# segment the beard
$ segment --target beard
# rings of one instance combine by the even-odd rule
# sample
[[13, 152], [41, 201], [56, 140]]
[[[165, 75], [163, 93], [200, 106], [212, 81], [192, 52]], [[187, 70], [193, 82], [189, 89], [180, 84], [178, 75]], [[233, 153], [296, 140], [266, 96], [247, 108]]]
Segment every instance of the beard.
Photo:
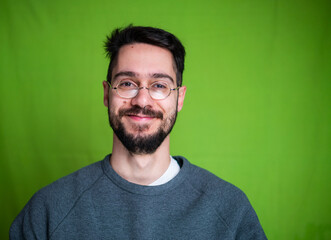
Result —
[[[118, 138], [129, 152], [137, 155], [150, 154], [154, 153], [171, 131], [175, 123], [177, 116], [177, 106], [175, 112], [171, 114], [167, 119], [163, 119], [163, 113], [159, 111], [155, 111], [148, 109], [140, 107], [136, 105], [131, 108], [127, 109], [121, 109], [117, 115], [108, 108], [109, 123]], [[132, 115], [135, 114], [142, 114], [149, 117], [157, 118], [161, 120], [161, 124], [155, 133], [147, 135], [144, 134], [144, 131], [149, 129], [149, 124], [139, 124], [133, 125], [133, 129], [137, 132], [136, 136], [127, 132], [121, 120], [123, 116]]]

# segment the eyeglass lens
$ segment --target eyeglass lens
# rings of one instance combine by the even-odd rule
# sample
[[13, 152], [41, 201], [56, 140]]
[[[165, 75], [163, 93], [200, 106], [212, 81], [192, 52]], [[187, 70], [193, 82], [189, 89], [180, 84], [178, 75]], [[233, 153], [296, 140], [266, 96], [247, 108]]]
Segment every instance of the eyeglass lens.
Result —
[[[122, 97], [127, 98], [131, 98], [135, 97], [142, 88], [138, 87], [134, 82], [128, 81], [120, 81], [116, 88], [117, 93]], [[163, 82], [154, 82], [147, 88], [151, 97], [154, 99], [158, 99], [158, 100], [166, 98], [170, 93], [171, 90], [167, 83]]]

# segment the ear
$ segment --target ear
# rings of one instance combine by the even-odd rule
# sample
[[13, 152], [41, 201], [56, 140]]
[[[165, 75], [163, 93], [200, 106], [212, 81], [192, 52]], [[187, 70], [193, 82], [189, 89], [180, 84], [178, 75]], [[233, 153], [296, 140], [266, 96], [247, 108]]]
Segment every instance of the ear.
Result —
[[104, 105], [107, 107], [109, 107], [109, 86], [107, 82], [108, 81], [103, 81], [104, 96], [103, 99]]
[[181, 88], [180, 86], [178, 93], [179, 91], [178, 95], [179, 93], [178, 98], [178, 106], [177, 110], [178, 112], [182, 110], [180, 109], [182, 109], [185, 96], [186, 90], [186, 86], [182, 86]]

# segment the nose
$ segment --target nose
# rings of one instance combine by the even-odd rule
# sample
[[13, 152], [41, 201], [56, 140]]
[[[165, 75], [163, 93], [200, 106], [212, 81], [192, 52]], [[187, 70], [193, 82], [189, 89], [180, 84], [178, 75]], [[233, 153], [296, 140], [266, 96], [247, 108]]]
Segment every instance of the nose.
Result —
[[135, 97], [131, 99], [131, 104], [134, 105], [140, 106], [141, 108], [148, 107], [152, 107], [153, 103], [153, 99], [151, 97], [147, 88], [148, 87], [140, 87], [138, 91], [138, 93]]

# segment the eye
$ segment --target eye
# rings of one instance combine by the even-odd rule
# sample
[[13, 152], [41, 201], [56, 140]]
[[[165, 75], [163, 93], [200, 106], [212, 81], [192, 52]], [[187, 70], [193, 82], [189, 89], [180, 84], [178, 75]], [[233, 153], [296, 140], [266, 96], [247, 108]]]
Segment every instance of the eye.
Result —
[[151, 88], [161, 90], [167, 89], [168, 87], [169, 86], [165, 83], [160, 82], [156, 82], [152, 84], [151, 87]]
[[125, 89], [132, 89], [137, 87], [137, 85], [133, 82], [129, 80], [123, 80], [118, 84], [118, 88]]

